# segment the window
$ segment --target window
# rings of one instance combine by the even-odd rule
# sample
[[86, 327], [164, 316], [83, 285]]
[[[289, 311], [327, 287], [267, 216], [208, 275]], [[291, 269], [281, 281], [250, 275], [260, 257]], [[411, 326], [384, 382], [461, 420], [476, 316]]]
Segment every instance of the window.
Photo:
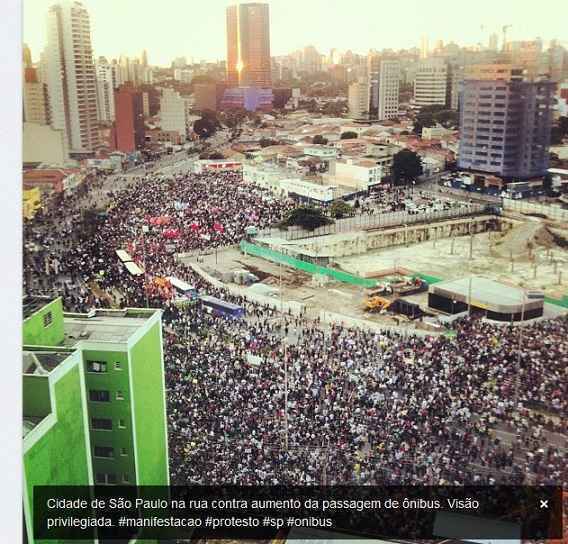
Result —
[[117, 370], [122, 370], [121, 363], [119, 362], [115, 362], [114, 365], [114, 369]]
[[44, 328], [46, 328], [50, 325], [52, 324], [53, 320], [52, 312], [50, 310], [43, 315], [43, 324]]
[[93, 373], [105, 373], [107, 370], [107, 364], [106, 362], [98, 361], [87, 360], [87, 368], [88, 372]]
[[122, 482], [125, 483], [129, 483], [129, 475], [128, 473], [124, 473], [122, 477]]
[[116, 474], [112, 473], [97, 473], [95, 479], [95, 483], [100, 484], [117, 484], [117, 478]]
[[126, 427], [125, 420], [123, 419], [119, 419], [118, 424], [118, 428], [121, 429], [125, 429]]
[[89, 400], [93, 402], [109, 402], [110, 400], [110, 395], [109, 391], [105, 390], [89, 390]]
[[91, 425], [93, 430], [112, 430], [112, 420], [107, 418], [92, 418], [91, 421]]
[[116, 394], [116, 400], [124, 400], [124, 395], [122, 391], [117, 391]]
[[121, 448], [121, 456], [126, 456], [128, 455], [127, 450], [126, 448]]
[[102, 446], [95, 446], [94, 449], [94, 456], [96, 457], [107, 458], [113, 458], [114, 456], [114, 450], [112, 447]]

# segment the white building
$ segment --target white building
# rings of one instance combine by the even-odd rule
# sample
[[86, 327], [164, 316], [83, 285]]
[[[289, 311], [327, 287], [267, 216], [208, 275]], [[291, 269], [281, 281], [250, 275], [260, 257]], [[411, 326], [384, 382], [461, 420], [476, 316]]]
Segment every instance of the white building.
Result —
[[97, 105], [97, 112], [99, 121], [107, 122], [111, 122], [115, 120], [115, 113], [114, 90], [118, 87], [116, 79], [117, 70], [102, 57], [96, 64]]
[[280, 181], [281, 195], [287, 197], [300, 197], [304, 199], [317, 201], [323, 203], [331, 203], [336, 197], [338, 193], [338, 187], [331, 185], [323, 185], [299, 179], [286, 179]]
[[400, 70], [400, 64], [398, 60], [385, 60], [380, 61], [380, 68], [378, 80], [378, 106], [377, 119], [382, 120], [389, 119], [397, 117], [399, 113], [399, 92]]
[[181, 137], [185, 139], [190, 131], [192, 118], [190, 115], [190, 101], [172, 89], [166, 88], [162, 90], [162, 95], [160, 101], [160, 111], [161, 127], [162, 131], [168, 131], [177, 132]]
[[349, 115], [354, 118], [368, 117], [370, 100], [370, 88], [368, 78], [360, 78], [349, 86], [348, 93], [348, 105]]
[[436, 126], [434, 127], [423, 127], [421, 135], [422, 139], [428, 140], [437, 139], [441, 138], [441, 137], [451, 133], [451, 131], [441, 126]]
[[444, 59], [438, 58], [432, 58], [419, 64], [414, 81], [414, 101], [416, 106], [421, 107], [431, 105], [445, 105], [447, 100], [448, 88], [448, 66]]
[[49, 8], [48, 15], [47, 55], [48, 89], [52, 128], [64, 131], [72, 153], [91, 153], [98, 144], [96, 80], [92, 53], [89, 14], [79, 1], [63, 0]]
[[245, 163], [243, 166], [243, 179], [245, 182], [252, 183], [260, 187], [268, 189], [276, 193], [280, 194], [281, 189], [280, 184], [283, 179], [287, 179], [290, 177], [290, 173], [283, 169], [275, 166], [266, 165], [250, 164]]
[[350, 158], [345, 160], [338, 160], [332, 163], [329, 174], [324, 174], [324, 178], [335, 179], [338, 184], [344, 185], [362, 190], [367, 190], [376, 185], [380, 184], [383, 174], [382, 167], [372, 160], [366, 159], [354, 160]]
[[191, 83], [192, 80], [194, 76], [194, 71], [189, 69], [182, 68], [178, 68], [174, 70], [174, 78], [175, 80], [180, 81], [184, 83]]
[[63, 166], [69, 162], [69, 156], [67, 144], [63, 130], [54, 130], [48, 125], [44, 125], [33, 123], [24, 123], [22, 138], [23, 163], [47, 163], [59, 166]]

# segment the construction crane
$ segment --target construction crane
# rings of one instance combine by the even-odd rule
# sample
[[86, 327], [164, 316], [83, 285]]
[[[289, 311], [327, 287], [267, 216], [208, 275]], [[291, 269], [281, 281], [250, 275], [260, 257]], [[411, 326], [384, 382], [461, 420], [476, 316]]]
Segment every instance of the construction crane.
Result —
[[502, 46], [502, 50], [505, 51], [506, 43], [507, 43], [506, 38], [507, 34], [507, 30], [513, 26], [509, 24], [510, 25], [505, 25], [502, 27], [503, 39]]

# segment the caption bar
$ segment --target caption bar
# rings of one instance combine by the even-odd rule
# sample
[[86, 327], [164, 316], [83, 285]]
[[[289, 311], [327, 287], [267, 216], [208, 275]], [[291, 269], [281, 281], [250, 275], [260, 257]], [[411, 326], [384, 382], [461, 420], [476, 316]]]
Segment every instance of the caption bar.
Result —
[[122, 487], [118, 486], [92, 487], [35, 487], [34, 492], [34, 536], [39, 539], [124, 539], [133, 537], [171, 539], [195, 536], [206, 538], [243, 538], [266, 539], [284, 535], [291, 539], [306, 537], [306, 531], [329, 531], [329, 538], [367, 537], [433, 539], [448, 538], [465, 540], [494, 539], [560, 539], [562, 535], [562, 493], [559, 487], [282, 487]]

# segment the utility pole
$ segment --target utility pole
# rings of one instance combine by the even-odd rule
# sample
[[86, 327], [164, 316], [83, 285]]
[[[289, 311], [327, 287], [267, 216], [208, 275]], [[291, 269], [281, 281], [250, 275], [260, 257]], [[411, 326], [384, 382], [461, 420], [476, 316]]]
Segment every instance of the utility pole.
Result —
[[470, 274], [469, 280], [468, 297], [468, 315], [472, 314], [471, 313], [472, 290], [472, 282], [473, 278]]
[[[144, 277], [144, 283], [146, 284], [147, 275], [146, 264], [146, 235], [150, 228], [146, 225], [142, 225], [142, 241], [143, 255]], [[147, 285], [144, 286], [146, 308], [150, 307], [149, 306]]]
[[469, 258], [471, 262], [473, 255], [473, 231], [472, 226], [473, 220], [470, 220], [469, 227], [470, 239]]

